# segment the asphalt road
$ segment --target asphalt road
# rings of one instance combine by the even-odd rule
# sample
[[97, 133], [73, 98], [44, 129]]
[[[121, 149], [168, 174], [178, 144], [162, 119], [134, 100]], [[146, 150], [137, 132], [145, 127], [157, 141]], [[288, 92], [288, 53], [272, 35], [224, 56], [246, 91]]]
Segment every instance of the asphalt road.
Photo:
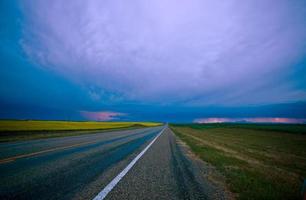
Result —
[[[179, 146], [175, 137], [169, 128], [161, 127], [131, 130], [108, 132], [76, 136], [0, 144], [0, 199], [93, 199], [123, 170], [156, 138], [157, 139], [120, 181], [113, 188], [107, 195], [105, 199], [211, 199], [216, 197], [218, 190], [206, 180], [202, 179], [197, 165], [185, 155], [183, 148]], [[220, 194], [217, 199], [224, 198]]]

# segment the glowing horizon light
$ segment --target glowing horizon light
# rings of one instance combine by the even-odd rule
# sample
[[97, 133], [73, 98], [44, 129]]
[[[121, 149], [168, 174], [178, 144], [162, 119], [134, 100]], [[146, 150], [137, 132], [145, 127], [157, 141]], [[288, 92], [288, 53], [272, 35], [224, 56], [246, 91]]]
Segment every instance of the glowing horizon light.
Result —
[[306, 0], [252, 0], [248, 1], [234, 0], [221, 1], [207, 0], [149, 0], [145, 1], [79, 0], [26, 0], [22, 1], [2, 0], [0, 4], [0, 64], [0, 120], [15, 119], [94, 121], [150, 121], [176, 123], [191, 123], [195, 121], [205, 122], [209, 118], [208, 122], [216, 123], [237, 121], [246, 119], [227, 119], [230, 118], [258, 118], [248, 120], [252, 122], [299, 123], [302, 118], [306, 119]]
[[253, 123], [277, 123], [296, 124], [304, 124], [306, 123], [306, 119], [302, 118], [290, 118], [272, 117], [257, 117], [253, 118], [202, 118], [196, 119], [192, 122], [197, 123], [227, 123], [225, 122], [232, 123], [242, 122]]
[[90, 120], [103, 121], [108, 121], [116, 119], [127, 114], [124, 113], [109, 111], [91, 112], [87, 111], [82, 111], [80, 112], [82, 116]]

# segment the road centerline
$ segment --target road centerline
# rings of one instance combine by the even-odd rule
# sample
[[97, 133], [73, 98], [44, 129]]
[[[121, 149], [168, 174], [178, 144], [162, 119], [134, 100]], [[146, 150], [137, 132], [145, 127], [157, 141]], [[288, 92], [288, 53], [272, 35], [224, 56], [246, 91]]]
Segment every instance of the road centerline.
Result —
[[[23, 158], [26, 158], [39, 155], [42, 154], [48, 153], [61, 150], [65, 150], [67, 149], [81, 146], [86, 145], [97, 143], [97, 141], [90, 141], [86, 142], [83, 142], [75, 144], [59, 147], [43, 150], [35, 152], [24, 154], [14, 156], [6, 158], [0, 159], [0, 164], [3, 164], [15, 161], [15, 160]], [[144, 132], [139, 132], [141, 133], [137, 133], [125, 136], [118, 137], [113, 139], [107, 140], [104, 142], [106, 143], [109, 141], [113, 141], [120, 140], [125, 138], [134, 136], [135, 135], [141, 134]]]

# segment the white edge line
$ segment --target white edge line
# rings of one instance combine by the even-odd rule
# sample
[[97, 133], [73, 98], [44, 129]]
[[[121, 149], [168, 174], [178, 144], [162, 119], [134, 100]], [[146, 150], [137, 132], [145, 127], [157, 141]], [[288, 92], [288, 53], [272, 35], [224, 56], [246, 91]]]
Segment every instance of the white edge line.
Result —
[[151, 146], [163, 132], [167, 127], [166, 125], [161, 131], [146, 147], [126, 166], [124, 170], [119, 173], [97, 196], [92, 200], [103, 200], [108, 194], [118, 183], [128, 172], [135, 164], [144, 154]]

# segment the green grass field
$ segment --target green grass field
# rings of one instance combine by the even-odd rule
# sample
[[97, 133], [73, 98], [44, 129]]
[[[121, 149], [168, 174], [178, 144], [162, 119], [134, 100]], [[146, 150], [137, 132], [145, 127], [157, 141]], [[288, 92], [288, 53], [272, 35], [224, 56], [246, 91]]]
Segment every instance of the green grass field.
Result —
[[230, 190], [236, 194], [238, 199], [301, 199], [301, 192], [302, 184], [306, 176], [306, 125], [283, 125], [279, 124], [275, 125], [238, 124], [187, 124], [185, 125], [172, 125], [171, 128], [180, 138], [188, 144], [191, 148], [201, 159], [214, 165], [225, 177]]
[[0, 142], [33, 139], [56, 137], [68, 136], [92, 133], [110, 130], [123, 129], [135, 128], [148, 127], [162, 125], [161, 123], [147, 122], [85, 122], [63, 121], [49, 121], [15, 120], [2, 120], [0, 123]]

